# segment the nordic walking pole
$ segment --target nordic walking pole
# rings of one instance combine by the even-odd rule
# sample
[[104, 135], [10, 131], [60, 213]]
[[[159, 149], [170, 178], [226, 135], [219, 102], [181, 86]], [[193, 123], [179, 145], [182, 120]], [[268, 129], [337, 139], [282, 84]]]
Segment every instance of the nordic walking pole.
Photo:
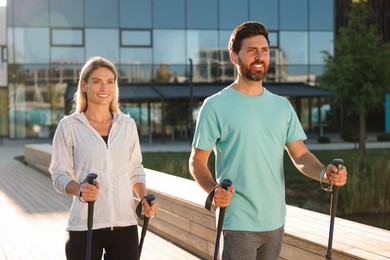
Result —
[[[144, 217], [143, 221], [144, 220], [142, 229], [141, 234], [140, 242], [139, 247], [139, 257], [141, 256], [141, 252], [142, 250], [143, 244], [147, 229], [149, 221], [149, 218], [145, 216]], [[151, 194], [149, 194], [144, 198], [146, 198], [149, 205], [152, 206], [155, 199], [155, 195]], [[140, 204], [142, 208], [142, 199], [140, 203]]]
[[[333, 186], [331, 190], [332, 194], [331, 193], [330, 212], [331, 217], [330, 222], [330, 227], [329, 232], [328, 245], [327, 254], [325, 255], [325, 259], [330, 260], [332, 259], [332, 248], [333, 238], [334, 222], [337, 209], [338, 194], [339, 192], [340, 187], [338, 186]], [[341, 159], [333, 159], [331, 164], [335, 166], [339, 169], [339, 167], [345, 162]]]
[[[88, 202], [88, 214], [87, 225], [88, 229], [87, 234], [87, 244], [86, 259], [89, 260], [91, 259], [91, 253], [92, 233], [93, 220], [94, 206], [94, 201], [90, 201], [92, 202]], [[97, 174], [93, 173], [89, 173], [87, 176], [86, 181], [87, 182], [90, 184], [95, 185], [95, 181], [97, 177]]]
[[[216, 260], [218, 255], [219, 250], [220, 236], [222, 229], [224, 220], [225, 210], [227, 208], [220, 208], [219, 216], [218, 219], [217, 230], [215, 246], [214, 255], [213, 260]], [[224, 179], [221, 183], [222, 188], [226, 190], [230, 189], [229, 188], [232, 184], [231, 180], [227, 179]]]

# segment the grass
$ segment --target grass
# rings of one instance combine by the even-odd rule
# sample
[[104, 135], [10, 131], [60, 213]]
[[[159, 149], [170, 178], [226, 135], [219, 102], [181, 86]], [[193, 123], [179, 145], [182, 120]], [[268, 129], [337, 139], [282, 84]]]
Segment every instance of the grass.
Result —
[[[311, 151], [319, 160], [325, 164], [329, 163], [335, 158], [340, 158], [344, 159], [344, 165], [348, 168], [349, 180], [346, 187], [340, 190], [341, 195], [339, 198], [340, 213], [344, 212], [349, 214], [362, 213], [369, 208], [363, 206], [359, 208], [359, 202], [352, 198], [366, 198], [367, 204], [376, 205], [377, 198], [384, 198], [385, 202], [380, 207], [386, 210], [389, 208], [388, 202], [387, 187], [383, 188], [378, 179], [385, 181], [381, 176], [381, 167], [390, 164], [390, 149], [371, 149], [367, 150], [366, 157], [368, 168], [374, 168], [367, 175], [362, 177], [362, 173], [359, 173], [356, 166], [358, 159], [358, 151], [353, 149], [348, 150], [339, 150]], [[301, 174], [295, 167], [286, 153], [284, 160], [286, 187], [286, 200], [287, 204], [309, 209], [315, 211], [325, 213], [329, 211], [329, 202], [330, 194], [322, 191], [318, 182], [307, 177]], [[188, 164], [189, 152], [161, 152], [157, 153], [147, 152], [143, 152], [143, 161], [144, 167], [193, 180], [188, 169]], [[209, 161], [209, 167], [214, 173], [214, 156], [212, 155]], [[368, 187], [366, 188], [354, 188], [357, 181], [360, 187]], [[371, 193], [377, 193], [374, 202]], [[371, 187], [374, 179], [377, 187]], [[382, 188], [386, 191], [377, 194]], [[354, 208], [350, 209], [353, 203]], [[358, 181], [355, 176], [359, 176]]]
[[[191, 153], [187, 152], [143, 152], [143, 163], [145, 167], [155, 170], [193, 180], [188, 170], [188, 159]], [[351, 169], [358, 159], [358, 151], [353, 149], [349, 150], [337, 150], [311, 151], [319, 160], [325, 164], [330, 163], [335, 158], [340, 158], [344, 159], [347, 169]], [[285, 154], [284, 163], [286, 183], [293, 182], [308, 182], [312, 180], [299, 173], [287, 155]], [[380, 159], [390, 158], [390, 149], [368, 149], [366, 160], [368, 162]], [[210, 169], [212, 169], [214, 164], [214, 157], [211, 155], [209, 162]]]

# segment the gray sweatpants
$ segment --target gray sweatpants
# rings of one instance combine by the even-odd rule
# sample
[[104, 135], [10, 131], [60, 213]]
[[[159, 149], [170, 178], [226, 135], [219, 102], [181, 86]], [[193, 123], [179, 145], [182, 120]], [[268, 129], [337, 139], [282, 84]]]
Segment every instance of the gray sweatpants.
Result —
[[251, 260], [277, 260], [281, 250], [284, 232], [284, 226], [281, 227], [273, 231], [263, 232], [235, 231], [227, 230], [223, 232], [223, 238], [221, 242], [221, 250], [223, 247], [222, 256], [222, 260], [236, 260], [240, 259]]

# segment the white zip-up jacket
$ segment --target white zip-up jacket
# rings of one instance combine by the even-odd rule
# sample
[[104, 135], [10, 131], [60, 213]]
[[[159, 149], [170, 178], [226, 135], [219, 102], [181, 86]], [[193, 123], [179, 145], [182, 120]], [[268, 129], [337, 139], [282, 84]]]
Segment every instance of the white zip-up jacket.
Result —
[[[94, 207], [93, 229], [107, 228], [133, 225], [137, 224], [133, 191], [133, 184], [140, 182], [145, 183], [145, 173], [142, 163], [142, 157], [136, 124], [134, 120], [128, 115], [114, 113], [113, 121], [107, 144], [94, 128], [90, 125], [84, 113], [75, 113], [63, 118], [59, 123], [53, 139], [53, 151], [49, 170], [52, 176], [53, 184], [56, 190], [61, 193], [65, 193], [65, 188], [71, 180], [82, 183], [90, 172], [98, 175], [97, 179], [101, 185]], [[67, 227], [67, 231], [80, 231], [87, 230], [88, 203], [82, 203], [77, 197], [73, 197]]]

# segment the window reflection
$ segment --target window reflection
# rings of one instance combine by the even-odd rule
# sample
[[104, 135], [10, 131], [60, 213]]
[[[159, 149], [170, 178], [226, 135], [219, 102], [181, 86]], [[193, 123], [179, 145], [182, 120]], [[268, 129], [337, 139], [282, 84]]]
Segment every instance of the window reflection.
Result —
[[278, 7], [279, 1], [271, 0], [261, 0], [263, 1], [255, 0], [250, 0], [249, 6], [250, 5], [249, 11], [250, 13], [250, 20], [261, 22], [270, 30], [275, 30], [279, 29], [278, 12]]
[[149, 30], [122, 30], [121, 33], [121, 46], [125, 47], [126, 46], [133, 46], [138, 47], [142, 46], [147, 47], [151, 47], [151, 31]]
[[187, 32], [187, 56], [192, 59], [194, 65], [193, 70], [193, 82], [222, 82], [234, 80], [235, 75], [234, 68], [230, 60], [229, 53], [227, 45], [219, 48], [217, 36], [218, 35], [217, 31], [201, 31], [203, 30], [196, 31], [192, 30]]
[[184, 18], [185, 10], [184, 5], [186, 1], [178, 0], [155, 0], [153, 3], [153, 10], [154, 18], [153, 20], [155, 28], [185, 28], [185, 16]]
[[118, 27], [118, 16], [119, 18], [118, 9], [118, 0], [113, 1], [101, 0], [85, 0], [85, 22], [86, 26], [95, 27]]
[[14, 0], [12, 1], [8, 0], [8, 4], [15, 12], [12, 13], [13, 16], [12, 19], [7, 19], [8, 25], [21, 26], [49, 26], [49, 16], [48, 18], [49, 11], [49, 7], [48, 0], [37, 0], [33, 1], [29, 0]]
[[327, 51], [331, 54], [333, 54], [333, 32], [311, 32], [309, 33], [310, 41], [309, 39], [310, 45], [310, 63], [313, 64], [323, 64], [324, 62], [324, 56], [323, 51]]
[[280, 30], [308, 30], [308, 11], [307, 0], [293, 0], [295, 1], [287, 0], [280, 0]]
[[187, 63], [185, 55], [185, 30], [154, 30], [153, 40], [153, 44], [154, 48], [153, 49], [154, 53], [153, 62], [155, 64], [185, 64]]
[[148, 64], [148, 65], [152, 64], [152, 48], [121, 48], [120, 63], [123, 64]]
[[121, 82], [132, 83], [148, 83], [153, 77], [152, 70], [153, 72], [152, 59], [152, 48], [121, 48], [120, 59], [120, 70], [121, 68], [120, 76]]
[[[13, 83], [9, 89], [9, 97], [10, 102], [9, 107], [9, 118], [11, 123], [10, 132], [10, 136], [18, 138], [33, 137], [39, 137], [46, 138], [50, 136], [51, 118], [51, 108], [53, 108], [53, 113], [57, 106], [62, 107], [63, 102], [63, 92], [61, 93], [60, 83], [56, 83], [56, 92], [52, 93], [49, 82], [49, 70], [47, 66], [35, 65], [14, 66], [16, 76]], [[62, 89], [65, 89], [66, 85], [62, 83]], [[55, 95], [55, 93], [60, 93], [61, 95]]]
[[59, 0], [50, 0], [50, 25], [57, 27], [84, 27], [84, 8], [83, 1], [77, 0], [65, 0], [67, 1]]
[[[217, 12], [217, 0], [197, 0], [195, 1], [187, 1], [186, 9], [187, 17], [187, 28], [192, 29], [217, 29], [218, 24], [217, 23], [217, 15], [215, 15]], [[204, 7], [207, 6], [207, 8]]]
[[116, 29], [86, 29], [85, 32], [86, 39], [85, 40], [85, 45], [86, 57], [87, 59], [93, 56], [102, 56], [116, 63], [119, 59], [119, 52], [118, 48], [119, 44], [119, 31]]
[[[171, 0], [66, 0], [14, 0], [8, 2], [11, 8], [7, 8], [7, 54], [8, 62], [9, 82], [7, 91], [10, 107], [9, 111], [10, 137], [47, 137], [54, 132], [51, 128], [62, 118], [64, 111], [64, 93], [66, 84], [77, 82], [80, 70], [86, 59], [96, 55], [106, 56], [118, 66], [120, 84], [145, 84], [188, 83], [189, 77], [189, 58], [193, 63], [193, 83], [224, 83], [233, 81], [236, 77], [236, 71], [229, 58], [228, 43], [232, 29], [244, 21], [251, 20], [263, 22], [269, 28], [270, 52], [270, 67], [265, 82], [303, 82], [315, 84], [324, 71], [322, 50], [326, 50], [333, 54], [333, 15], [334, 1], [324, 0], [246, 0], [239, 2], [235, 0], [197, 0], [193, 1]], [[165, 114], [169, 106], [181, 103], [162, 104], [158, 102], [152, 103], [143, 100], [127, 104], [129, 110], [139, 123], [143, 140], [150, 140], [152, 134], [163, 135], [167, 131], [174, 135], [185, 132], [181, 126], [189, 123], [177, 121], [173, 123], [164, 120], [182, 120], [176, 114], [171, 117]], [[311, 125], [315, 126], [314, 117], [305, 114], [314, 103], [302, 103], [305, 128], [311, 129]], [[178, 107], [187, 114], [185, 102], [171, 111], [177, 111]]]
[[219, 25], [221, 29], [234, 29], [237, 25], [242, 23], [248, 20], [249, 19], [248, 8], [248, 1], [226, 0], [219, 0]]
[[296, 65], [288, 65], [287, 68], [287, 74], [288, 74], [287, 78], [287, 82], [313, 82], [314, 80], [314, 75], [309, 75], [308, 72], [308, 66], [304, 65], [306, 66], [300, 65], [302, 66]]
[[231, 33], [231, 31], [229, 30], [220, 30], [218, 34], [219, 34], [219, 47], [226, 48], [228, 48], [229, 41]]
[[284, 51], [286, 58], [287, 64], [298, 64], [296, 65], [304, 64], [308, 64], [308, 32], [303, 31], [301, 32], [293, 32], [281, 31], [280, 34], [280, 48]]
[[287, 63], [286, 59], [286, 55], [283, 50], [283, 49], [275, 47], [271, 47], [270, 50], [270, 66], [266, 77], [266, 81], [269, 82], [284, 82], [288, 81]]
[[71, 64], [78, 63], [82, 64], [85, 60], [85, 55], [84, 48], [80, 47], [52, 47], [51, 50], [51, 62], [54, 63], [59, 63], [64, 64], [69, 63]]
[[179, 83], [188, 82], [187, 67], [186, 65], [174, 65], [164, 64], [160, 64], [158, 65], [154, 65], [154, 70], [153, 75], [155, 75], [154, 79], [154, 82], [159, 83]]
[[235, 79], [236, 75], [235, 69], [233, 65], [230, 60], [228, 48], [209, 48], [200, 50], [199, 55], [199, 59], [198, 63], [194, 67], [194, 82], [221, 82], [232, 81]]
[[135, 0], [120, 0], [120, 28], [152, 28], [152, 7], [151, 0], [141, 0], [143, 1]]
[[51, 44], [54, 46], [83, 46], [84, 42], [83, 29], [53, 29], [55, 28], [51, 29]]
[[[196, 64], [200, 62], [200, 58], [201, 52], [214, 49], [218, 47], [217, 35], [217, 31], [207, 30], [188, 30], [187, 33], [187, 57], [192, 59], [194, 64]], [[205, 62], [204, 59], [203, 62]]]
[[[49, 63], [49, 52], [46, 50], [50, 50], [49, 29], [47, 28], [14, 28], [14, 40], [13, 45], [10, 45], [10, 50], [13, 54], [16, 63]], [[12, 58], [8, 62], [13, 63]], [[11, 46], [15, 46], [14, 47], [13, 51]]]
[[279, 33], [270, 31], [268, 35], [268, 36], [270, 43], [270, 47], [274, 47], [279, 45], [278, 34]]
[[310, 21], [310, 29], [313, 30], [328, 30], [332, 31], [334, 27], [333, 12], [333, 1], [325, 0], [309, 0], [309, 5], [310, 9], [309, 13]]

